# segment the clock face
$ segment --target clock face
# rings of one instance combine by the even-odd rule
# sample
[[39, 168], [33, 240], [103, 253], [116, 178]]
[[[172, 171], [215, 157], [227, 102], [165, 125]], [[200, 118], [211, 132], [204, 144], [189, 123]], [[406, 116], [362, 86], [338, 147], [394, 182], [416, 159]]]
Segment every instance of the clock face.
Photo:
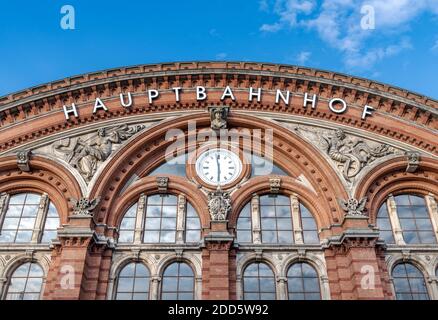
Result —
[[196, 171], [199, 177], [205, 182], [212, 185], [225, 185], [235, 181], [241, 173], [242, 169], [242, 163], [238, 155], [228, 150], [227, 149], [216, 149], [212, 149], [205, 152], [196, 160]]

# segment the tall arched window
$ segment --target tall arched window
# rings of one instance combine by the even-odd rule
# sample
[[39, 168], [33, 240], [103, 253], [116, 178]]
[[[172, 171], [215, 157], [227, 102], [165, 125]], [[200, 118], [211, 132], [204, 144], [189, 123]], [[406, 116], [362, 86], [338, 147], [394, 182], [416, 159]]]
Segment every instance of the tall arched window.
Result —
[[5, 211], [4, 216], [0, 216], [0, 242], [7, 243], [13, 243], [40, 242], [47, 243], [56, 238], [56, 233], [60, 223], [58, 213], [55, 207], [50, 201], [47, 195], [42, 195], [31, 193], [21, 193], [8, 196], [8, 205]]
[[247, 266], [244, 272], [243, 277], [243, 292], [245, 300], [273, 300], [276, 298], [276, 294], [275, 279], [274, 274], [270, 267], [266, 263], [256, 262], [258, 263], [253, 263]]
[[319, 238], [317, 225], [315, 221], [315, 220], [310, 212], [304, 205], [300, 203], [300, 211], [301, 221], [303, 233], [303, 239], [304, 243], [312, 244], [313, 243], [320, 243]]
[[187, 209], [185, 231], [186, 229], [185, 235], [185, 239], [187, 243], [195, 243], [200, 241], [201, 239], [201, 225], [199, 217], [196, 211], [190, 203], [187, 203], [186, 207]]
[[134, 241], [134, 236], [136, 220], [137, 212], [137, 203], [135, 203], [135, 204], [131, 206], [125, 214], [123, 218], [120, 226], [119, 237], [119, 242], [124, 243], [130, 243]]
[[[127, 210], [120, 224], [118, 243], [130, 243], [134, 242], [136, 236], [139, 243], [141, 234], [135, 235], [135, 230], [142, 230], [142, 239], [143, 243], [176, 243], [179, 230], [183, 229], [184, 234], [179, 235], [178, 242], [197, 243], [201, 240], [201, 225], [199, 217], [193, 206], [183, 198], [184, 210], [178, 210], [178, 197], [174, 195], [164, 194], [158, 194], [149, 196], [141, 195], [141, 200], [145, 205], [139, 206], [137, 202]], [[178, 230], [177, 223], [179, 220], [182, 223]], [[182, 216], [178, 220], [178, 215]]]
[[421, 271], [413, 265], [409, 263], [400, 263], [393, 268], [392, 274], [396, 298], [398, 300], [428, 300], [429, 297], [424, 277]]
[[10, 279], [9, 284], [7, 290], [6, 300], [40, 300], [44, 274], [42, 268], [38, 264], [29, 262], [21, 265], [14, 271]]
[[115, 299], [118, 300], [145, 300], [149, 299], [150, 274], [148, 268], [144, 264], [140, 263], [128, 263], [120, 272], [118, 278]]
[[192, 269], [187, 263], [181, 262], [176, 262], [169, 265], [165, 270], [163, 274], [162, 283], [162, 287], [161, 298], [164, 300], [194, 300], [194, 287], [195, 283], [194, 278], [194, 274]]
[[49, 201], [48, 211], [46, 216], [46, 220], [45, 220], [43, 233], [41, 241], [43, 243], [47, 243], [56, 238], [57, 236], [57, 230], [60, 225], [60, 221], [58, 213], [54, 205], [50, 202]]
[[288, 197], [281, 195], [264, 195], [260, 197], [261, 236], [263, 243], [293, 243], [293, 235], [292, 218], [290, 204], [290, 200]]
[[143, 241], [146, 243], [174, 243], [176, 240], [177, 205], [177, 197], [172, 195], [153, 195], [147, 197], [147, 205], [145, 214], [144, 233]]
[[[268, 194], [258, 197], [256, 196], [244, 206], [239, 215], [236, 226], [237, 238], [238, 243], [242, 244], [251, 243], [261, 238], [262, 244], [294, 244], [294, 235], [303, 234], [296, 241], [301, 244], [318, 244], [320, 243], [317, 225], [313, 216], [307, 208], [300, 202], [296, 196], [288, 196], [273, 194]], [[256, 223], [260, 222], [260, 229], [256, 229], [252, 222]]]
[[288, 294], [289, 300], [321, 300], [321, 295], [318, 275], [316, 271], [312, 266], [307, 263], [294, 263], [289, 269], [287, 274], [288, 286]]
[[396, 205], [398, 218], [399, 218], [402, 229], [404, 239], [407, 244], [422, 243], [426, 244], [431, 243], [436, 243], [436, 239], [426, 204], [425, 198], [413, 195], [400, 195], [394, 197]]
[[380, 208], [377, 215], [377, 227], [379, 228], [380, 236], [386, 243], [395, 243], [392, 226], [388, 212], [387, 205], [385, 202]]
[[249, 201], [244, 207], [240, 213], [237, 223], [237, 229], [236, 227], [237, 237], [237, 241], [240, 243], [251, 243], [252, 241], [252, 229], [251, 208], [251, 204]]

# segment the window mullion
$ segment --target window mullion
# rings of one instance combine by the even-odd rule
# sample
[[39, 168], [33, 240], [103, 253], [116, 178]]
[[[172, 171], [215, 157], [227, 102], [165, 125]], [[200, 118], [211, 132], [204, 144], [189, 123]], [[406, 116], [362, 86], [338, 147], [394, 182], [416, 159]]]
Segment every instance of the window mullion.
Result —
[[250, 210], [252, 226], [252, 239], [254, 244], [260, 244], [261, 242], [261, 236], [260, 215], [260, 201], [259, 196], [255, 194], [252, 198], [251, 201], [251, 205]]
[[433, 194], [429, 193], [425, 198], [429, 214], [432, 224], [434, 231], [435, 236], [438, 242], [438, 207], [437, 202]]
[[399, 218], [397, 214], [397, 206], [394, 198], [393, 195], [390, 195], [387, 200], [387, 208], [388, 213], [391, 223], [393, 231], [393, 235], [396, 243], [398, 245], [406, 245], [405, 240], [404, 242], [403, 234]]
[[36, 219], [33, 230], [32, 235], [31, 243], [38, 243], [41, 239], [47, 212], [49, 200], [48, 194], [47, 193], [43, 193], [40, 199], [40, 201], [37, 213]]
[[137, 208], [135, 225], [134, 236], [134, 244], [142, 244], [143, 225], [145, 213], [145, 208], [147, 200], [147, 198], [145, 194], [141, 194], [139, 199]]
[[9, 200], [10, 196], [6, 193], [2, 193], [1, 195], [0, 193], [0, 231], [1, 231], [3, 224], [4, 218], [5, 218], [8, 207]]
[[177, 216], [176, 237], [176, 243], [180, 244], [184, 243], [185, 220], [186, 216], [186, 199], [184, 195], [178, 195], [177, 210]]
[[290, 198], [291, 212], [293, 225], [294, 239], [295, 243], [298, 244], [302, 244], [304, 243], [303, 238], [303, 230], [302, 230], [300, 214], [299, 207], [299, 200], [297, 196], [295, 195], [291, 195]]

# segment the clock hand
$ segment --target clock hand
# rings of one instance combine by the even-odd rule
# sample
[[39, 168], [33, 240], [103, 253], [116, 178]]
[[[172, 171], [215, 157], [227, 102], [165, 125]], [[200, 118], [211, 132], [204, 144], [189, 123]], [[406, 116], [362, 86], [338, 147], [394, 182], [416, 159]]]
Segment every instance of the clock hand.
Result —
[[217, 181], [218, 185], [220, 181], [220, 163], [219, 159], [220, 155], [218, 154], [216, 155], [217, 169]]

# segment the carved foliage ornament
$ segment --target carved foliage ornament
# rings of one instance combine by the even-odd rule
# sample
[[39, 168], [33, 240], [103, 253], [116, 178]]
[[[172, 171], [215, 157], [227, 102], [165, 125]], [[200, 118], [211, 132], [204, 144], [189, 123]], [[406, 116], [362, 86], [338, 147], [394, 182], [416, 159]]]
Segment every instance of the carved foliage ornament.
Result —
[[351, 198], [346, 201], [342, 199], [338, 199], [338, 202], [343, 210], [345, 211], [347, 216], [367, 216], [364, 212], [366, 203], [367, 201], [367, 197], [363, 197], [363, 198], [359, 200], [352, 198]]
[[158, 191], [162, 193], [166, 193], [167, 192], [169, 179], [168, 177], [157, 177], [156, 179], [158, 190]]
[[84, 140], [80, 138], [74, 139], [69, 138], [61, 140], [53, 144], [53, 149], [57, 151], [65, 154], [65, 160], [71, 165], [78, 170], [87, 182], [91, 180], [97, 170], [99, 164], [107, 159], [113, 151], [114, 145], [121, 144], [132, 136], [145, 128], [145, 126], [141, 125], [130, 127], [126, 124], [125, 124], [111, 128], [100, 128], [89, 140]]
[[219, 187], [216, 191], [208, 193], [208, 207], [211, 218], [211, 220], [216, 221], [221, 221], [226, 220], [228, 215], [232, 210], [230, 194], [227, 192], [223, 192]]
[[97, 198], [92, 200], [91, 200], [87, 198], [81, 198], [78, 200], [72, 197], [69, 201], [72, 203], [73, 207], [73, 215], [76, 216], [93, 216], [93, 210], [96, 208], [100, 201], [100, 197]]

